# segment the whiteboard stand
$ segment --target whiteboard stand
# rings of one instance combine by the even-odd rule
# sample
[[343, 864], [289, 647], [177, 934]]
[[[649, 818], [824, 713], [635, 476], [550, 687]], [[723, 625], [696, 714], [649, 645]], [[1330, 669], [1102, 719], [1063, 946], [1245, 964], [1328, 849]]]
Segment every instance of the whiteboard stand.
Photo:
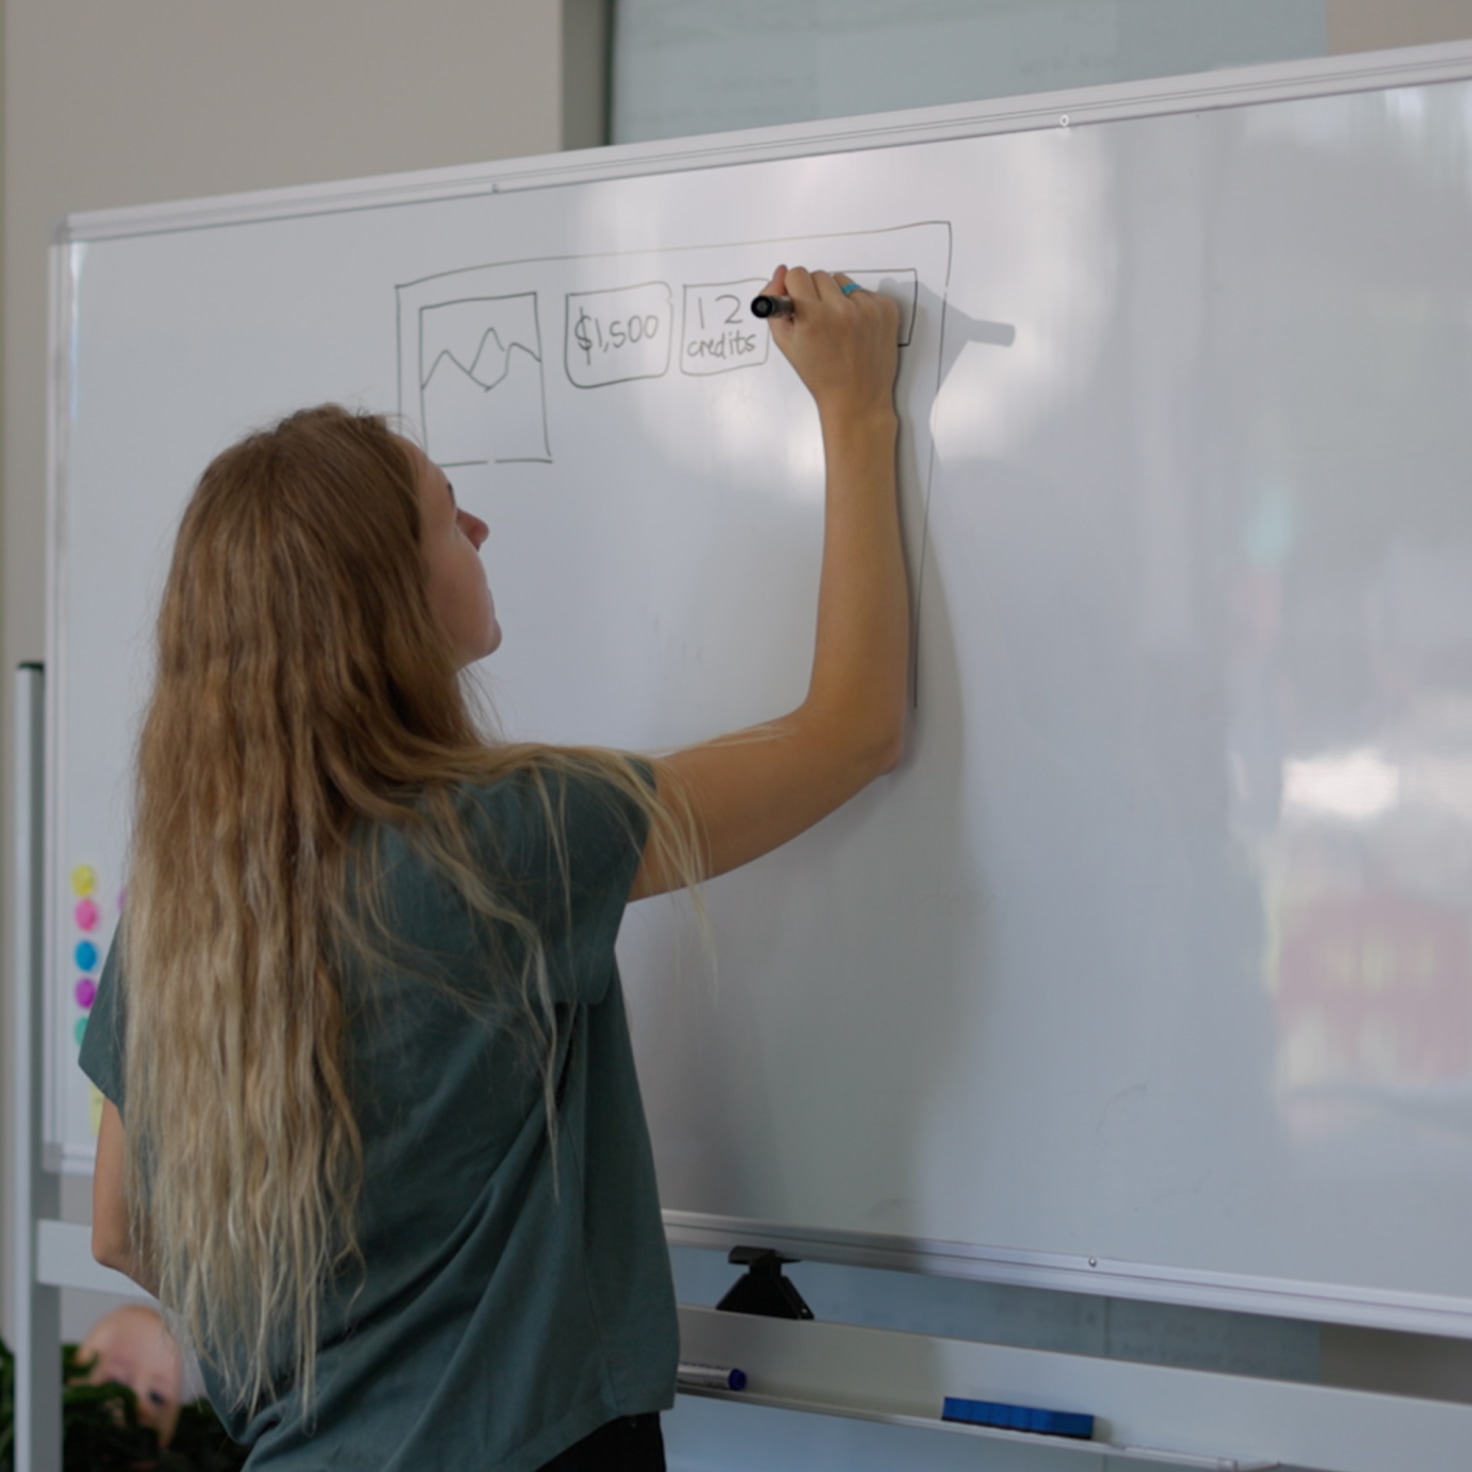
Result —
[[13, 1238], [11, 1293], [15, 1330], [15, 1472], [47, 1472], [61, 1466], [61, 1357], [59, 1288], [40, 1282], [35, 1269], [38, 1224], [59, 1215], [59, 1177], [43, 1168], [41, 1142], [44, 1035], [40, 1025], [43, 840], [44, 675], [40, 664], [22, 664], [15, 673], [15, 795], [14, 914], [9, 1055], [11, 1140], [9, 1153]]

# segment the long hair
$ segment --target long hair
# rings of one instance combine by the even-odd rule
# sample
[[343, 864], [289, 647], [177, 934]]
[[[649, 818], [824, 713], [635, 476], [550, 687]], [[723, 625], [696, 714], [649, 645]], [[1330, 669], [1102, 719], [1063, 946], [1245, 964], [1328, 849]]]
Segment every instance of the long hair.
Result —
[[362, 824], [400, 827], [480, 916], [515, 936], [504, 992], [539, 1049], [550, 1128], [556, 1126], [551, 1065], [558, 1039], [539, 933], [474, 856], [455, 816], [458, 785], [528, 772], [558, 841], [559, 778], [592, 772], [643, 814], [665, 870], [694, 879], [699, 863], [688, 812], [675, 793], [653, 794], [630, 759], [610, 752], [510, 745], [486, 740], [464, 695], [451, 646], [428, 606], [414, 461], [383, 419], [328, 406], [301, 412], [223, 452], [206, 470], [183, 516], [158, 616], [156, 682], [141, 731], [123, 958], [127, 987], [127, 1190], [134, 1243], [159, 1284], [159, 1296], [240, 1404], [255, 1405], [288, 1373], [312, 1404], [320, 1298], [326, 1285], [359, 1256], [354, 1224], [365, 1158], [346, 1083], [342, 960], [374, 946], [375, 893], [347, 894], [348, 875], [362, 889]]

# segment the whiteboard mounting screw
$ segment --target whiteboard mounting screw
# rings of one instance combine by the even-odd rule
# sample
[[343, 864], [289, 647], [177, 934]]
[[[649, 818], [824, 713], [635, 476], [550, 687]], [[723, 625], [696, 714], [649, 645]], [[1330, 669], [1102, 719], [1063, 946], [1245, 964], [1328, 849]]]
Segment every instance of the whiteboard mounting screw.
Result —
[[1088, 1260], [1088, 1265], [1093, 1268], [1098, 1266], [1098, 1260], [1094, 1257], [1090, 1257]]
[[1065, 114], [1060, 116], [1060, 126], [1067, 128], [1070, 124], [1070, 119], [1069, 115]]

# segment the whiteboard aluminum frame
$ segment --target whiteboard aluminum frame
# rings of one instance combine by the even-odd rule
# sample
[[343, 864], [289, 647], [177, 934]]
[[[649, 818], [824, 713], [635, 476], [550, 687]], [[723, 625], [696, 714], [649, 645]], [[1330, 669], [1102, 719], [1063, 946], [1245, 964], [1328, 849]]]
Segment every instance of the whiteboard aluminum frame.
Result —
[[68, 1158], [60, 1143], [64, 1138], [63, 1084], [54, 1059], [62, 1025], [61, 985], [52, 927], [62, 923], [62, 894], [57, 876], [59, 828], [67, 779], [65, 757], [65, 713], [60, 674], [68, 657], [62, 613], [69, 585], [64, 509], [76, 318], [75, 251], [56, 245], [49, 259], [50, 349], [46, 438], [47, 513], [45, 671], [45, 744], [48, 778], [45, 786], [42, 890], [43, 922], [40, 942], [44, 1039], [42, 1051], [46, 1073], [42, 1080], [41, 1131], [43, 1168], [53, 1172], [91, 1174], [93, 1151], [83, 1159]]
[[943, 1241], [815, 1229], [665, 1210], [666, 1237], [671, 1246], [726, 1251], [737, 1245], [767, 1248], [793, 1259], [979, 1281], [1028, 1288], [1156, 1302], [1214, 1310], [1472, 1339], [1472, 1299], [1380, 1289], [1350, 1289], [1341, 1285], [1151, 1265], [1098, 1257], [1026, 1251]]
[[[71, 251], [84, 242], [217, 228], [248, 222], [370, 211], [408, 204], [983, 136], [1165, 116], [1472, 79], [1472, 43], [1459, 42], [1319, 60], [1286, 62], [1149, 81], [628, 145], [475, 165], [68, 215], [56, 227], [52, 257], [52, 398], [48, 426], [48, 598], [47, 669], [58, 672], [63, 658], [57, 613], [65, 587], [66, 559], [61, 539], [70, 356], [75, 315]], [[1119, 1261], [820, 1229], [669, 1211], [663, 1217], [672, 1245], [723, 1250], [739, 1244], [770, 1247], [797, 1258], [1238, 1312], [1472, 1338], [1472, 1299], [1158, 1267]], [[47, 918], [55, 922], [56, 826], [66, 779], [57, 748], [63, 716], [59, 678], [48, 680], [49, 748], [55, 762], [47, 813]], [[48, 1168], [86, 1172], [91, 1162], [57, 1146], [53, 1120], [47, 1112]], [[48, 933], [45, 955], [47, 1007], [55, 1004], [54, 950]]]

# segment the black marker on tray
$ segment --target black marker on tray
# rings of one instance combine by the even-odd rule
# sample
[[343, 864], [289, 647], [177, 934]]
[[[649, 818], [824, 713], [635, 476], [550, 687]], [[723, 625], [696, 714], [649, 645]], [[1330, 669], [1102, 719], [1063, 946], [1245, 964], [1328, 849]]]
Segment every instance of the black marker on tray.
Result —
[[757, 318], [764, 319], [774, 317], [791, 317], [794, 313], [794, 304], [790, 297], [763, 293], [755, 297], [751, 304], [751, 311]]

